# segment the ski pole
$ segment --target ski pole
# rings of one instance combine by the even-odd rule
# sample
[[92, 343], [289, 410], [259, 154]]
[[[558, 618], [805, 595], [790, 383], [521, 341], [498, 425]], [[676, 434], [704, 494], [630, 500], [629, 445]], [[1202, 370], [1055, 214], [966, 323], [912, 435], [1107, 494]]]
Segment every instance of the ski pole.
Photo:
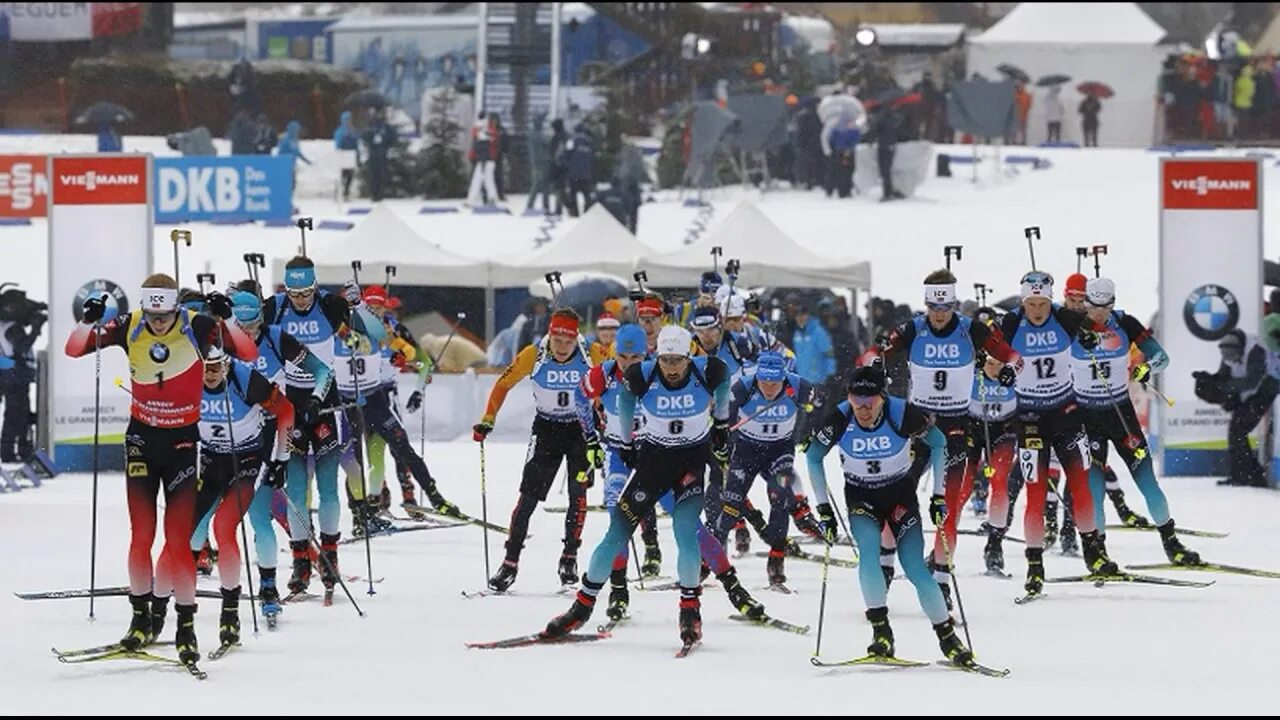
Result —
[[170, 239], [173, 244], [174, 266], [174, 280], [180, 288], [182, 283], [179, 271], [179, 243], [184, 242], [187, 247], [190, 247], [192, 242], [191, 231], [183, 229], [173, 229], [170, 234]]
[[815, 648], [811, 660], [816, 665], [820, 654], [821, 644], [824, 626], [825, 610], [825, 604], [827, 592], [831, 551], [832, 544], [828, 543], [825, 548], [822, 567], [822, 571], [819, 614]]
[[982, 417], [983, 421], [985, 452], [983, 472], [984, 477], [989, 480], [994, 474], [994, 469], [991, 464], [992, 460], [992, 451], [989, 428], [989, 421], [990, 409], [986, 403], [986, 380], [985, 373], [981, 370], [978, 371], [984, 375], [979, 377], [979, 385], [980, 403], [983, 413]]
[[639, 558], [638, 550], [634, 538], [634, 530], [633, 533], [629, 540], [631, 548], [631, 554], [637, 569], [639, 586], [640, 590], [644, 590], [644, 577], [643, 572]]
[[1076, 274], [1082, 274], [1082, 261], [1089, 256], [1089, 248], [1085, 246], [1077, 246], [1075, 249], [1077, 260], [1077, 265]]
[[1100, 245], [1093, 245], [1091, 253], [1094, 259], [1095, 273], [1095, 278], [1100, 277], [1100, 266], [1099, 255], [1105, 255], [1108, 251], [1108, 245], [1104, 244]]
[[956, 598], [956, 603], [960, 613], [961, 621], [969, 650], [973, 653], [973, 644], [970, 637], [969, 627], [964, 610], [961, 592], [958, 586], [958, 579], [954, 572], [953, 558], [952, 554], [944, 527], [938, 529], [943, 544], [943, 548], [947, 558], [948, 572], [951, 578], [951, 582], [955, 592]]
[[1167, 406], [1172, 408], [1175, 404], [1173, 400], [1168, 397], [1163, 393], [1153, 384], [1151, 384], [1144, 386], [1149, 389], [1165, 402]]
[[101, 319], [94, 323], [95, 391], [94, 436], [92, 455], [92, 491], [90, 597], [89, 620], [95, 620], [94, 592], [96, 585], [96, 538], [99, 482], [99, 452], [101, 404], [100, 400], [101, 368]]
[[[284, 497], [295, 522], [302, 523], [308, 530], [308, 539], [319, 552], [321, 546], [310, 524], [309, 519], [300, 512], [286, 491]], [[365, 613], [360, 608], [357, 602], [348, 588], [342, 576], [330, 564], [328, 558], [320, 551], [319, 558], [329, 573], [337, 578], [338, 582], [360, 617], [364, 617]]]
[[[553, 271], [545, 274], [544, 277], [545, 282], [549, 285], [552, 295], [553, 310], [559, 309], [559, 298], [563, 291], [563, 285], [561, 281], [561, 275], [560, 271]], [[557, 284], [559, 284], [559, 292], [557, 292]]]
[[1029, 226], [1024, 229], [1024, 234], [1027, 240], [1031, 264], [1033, 271], [1037, 270], [1035, 261], [1033, 239], [1039, 240], [1041, 236], [1040, 229], [1038, 226]]
[[482, 502], [482, 515], [483, 541], [485, 564], [485, 581], [487, 585], [490, 575], [490, 558], [489, 553], [487, 507], [486, 481], [485, 464], [485, 442], [481, 439], [480, 446], [480, 486]]
[[944, 247], [944, 256], [947, 270], [950, 271], [951, 267], [952, 257], [957, 261], [962, 260], [962, 254], [963, 246], [957, 245], [948, 245]]
[[313, 219], [310, 217], [300, 217], [295, 221], [295, 225], [299, 228], [301, 235], [301, 253], [303, 257], [307, 257], [306, 230], [313, 229]]
[[385, 266], [385, 278], [384, 289], [390, 296], [391, 286], [391, 278], [396, 277], [397, 275], [397, 266], [389, 264]]

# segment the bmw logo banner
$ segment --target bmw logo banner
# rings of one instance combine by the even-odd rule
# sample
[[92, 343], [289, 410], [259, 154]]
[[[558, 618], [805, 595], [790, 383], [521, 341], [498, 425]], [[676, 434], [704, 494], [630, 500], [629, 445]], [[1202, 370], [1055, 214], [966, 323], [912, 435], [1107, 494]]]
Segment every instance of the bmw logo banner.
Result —
[[1160, 319], [1154, 330], [1171, 358], [1171, 366], [1161, 377], [1163, 392], [1177, 402], [1172, 409], [1159, 402], [1159, 424], [1152, 423], [1151, 434], [1159, 439], [1163, 461], [1161, 472], [1167, 475], [1225, 475], [1227, 468], [1226, 437], [1230, 416], [1220, 407], [1196, 399], [1192, 373], [1198, 370], [1216, 371], [1222, 359], [1216, 343], [1234, 328], [1256, 336], [1261, 321], [1263, 264], [1262, 255], [1263, 206], [1262, 173], [1258, 160], [1239, 158], [1162, 158], [1160, 178]]

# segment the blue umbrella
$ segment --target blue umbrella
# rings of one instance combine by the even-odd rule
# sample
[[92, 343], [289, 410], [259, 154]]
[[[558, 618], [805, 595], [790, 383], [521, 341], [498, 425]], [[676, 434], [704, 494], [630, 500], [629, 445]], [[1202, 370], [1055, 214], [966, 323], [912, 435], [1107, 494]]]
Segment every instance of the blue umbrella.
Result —
[[[625, 280], [609, 274], [590, 272], [565, 272], [562, 277], [563, 289], [557, 288], [558, 296], [556, 300], [559, 307], [571, 307], [589, 320], [601, 313], [603, 302], [611, 297], [624, 298], [628, 296], [628, 288]], [[531, 294], [540, 297], [549, 297], [552, 293], [545, 281], [540, 280], [531, 284], [529, 288]]]

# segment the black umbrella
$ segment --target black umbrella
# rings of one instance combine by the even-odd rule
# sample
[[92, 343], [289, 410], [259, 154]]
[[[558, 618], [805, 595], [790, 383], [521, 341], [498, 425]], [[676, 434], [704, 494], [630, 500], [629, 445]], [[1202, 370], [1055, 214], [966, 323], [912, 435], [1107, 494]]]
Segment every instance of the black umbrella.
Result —
[[1030, 82], [1030, 75], [1020, 68], [1009, 63], [1003, 63], [996, 67], [997, 71], [1013, 79], [1025, 82]]
[[343, 107], [365, 107], [382, 108], [391, 105], [391, 102], [381, 93], [375, 90], [367, 89], [353, 93], [346, 98], [343, 103]]
[[79, 125], [96, 125], [101, 123], [118, 124], [134, 120], [134, 115], [127, 109], [115, 103], [102, 101], [95, 103], [85, 110], [75, 119], [74, 124]]
[[1036, 87], [1046, 87], [1060, 85], [1071, 81], [1072, 78], [1068, 75], [1062, 74], [1049, 74], [1039, 78], [1036, 83]]

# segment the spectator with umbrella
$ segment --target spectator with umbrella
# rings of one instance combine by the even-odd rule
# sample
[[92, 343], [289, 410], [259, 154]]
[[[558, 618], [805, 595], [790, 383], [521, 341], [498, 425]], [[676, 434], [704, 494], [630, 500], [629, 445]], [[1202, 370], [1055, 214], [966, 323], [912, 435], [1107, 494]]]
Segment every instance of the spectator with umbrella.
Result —
[[1100, 97], [1110, 97], [1115, 93], [1106, 84], [1094, 81], [1089, 81], [1078, 86], [1077, 90], [1086, 96], [1079, 105], [1078, 111], [1082, 118], [1082, 129], [1085, 147], [1097, 147], [1097, 142], [1099, 126], [1099, 116], [1101, 109]]
[[114, 126], [133, 120], [134, 116], [130, 111], [117, 104], [109, 102], [96, 102], [79, 115], [75, 121], [75, 125], [92, 125], [96, 127], [98, 140], [98, 152], [122, 152], [122, 142]]
[[255, 73], [251, 64], [246, 57], [242, 57], [232, 69], [228, 77], [228, 89], [231, 96], [233, 108], [246, 110], [252, 113], [261, 110], [261, 104], [256, 87]]
[[1047, 126], [1047, 142], [1061, 142], [1061, 132], [1062, 122], [1065, 116], [1065, 106], [1061, 98], [1061, 88], [1063, 84], [1070, 81], [1070, 76], [1059, 74], [1052, 74], [1041, 77], [1035, 84], [1039, 87], [1046, 87], [1047, 91], [1045, 99], [1045, 111]]
[[1016, 111], [1016, 125], [1015, 132], [1010, 144], [1027, 144], [1027, 130], [1030, 110], [1033, 102], [1031, 94], [1027, 91], [1025, 82], [1018, 80], [1015, 84], [1014, 98]]

